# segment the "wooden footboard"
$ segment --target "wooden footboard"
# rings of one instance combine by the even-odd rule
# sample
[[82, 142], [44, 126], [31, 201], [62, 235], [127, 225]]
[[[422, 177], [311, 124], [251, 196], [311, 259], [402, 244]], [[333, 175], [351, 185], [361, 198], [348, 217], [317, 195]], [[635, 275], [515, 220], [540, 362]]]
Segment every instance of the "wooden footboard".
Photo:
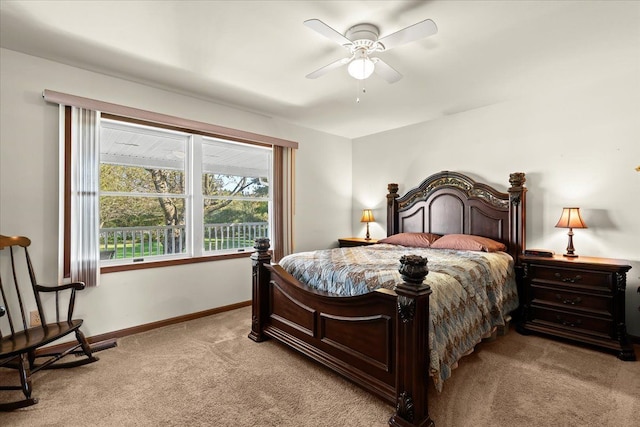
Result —
[[428, 416], [427, 391], [429, 358], [428, 337], [429, 297], [431, 290], [423, 281], [428, 272], [426, 259], [418, 256], [402, 256], [400, 271], [404, 281], [393, 291], [382, 289], [364, 295], [349, 297], [338, 297], [314, 290], [298, 281], [278, 265], [270, 265], [269, 239], [258, 239], [252, 256], [253, 282], [252, 329], [248, 337], [259, 342], [271, 337], [328, 367], [395, 406], [396, 410], [388, 424], [395, 426], [425, 426], [434, 424]]

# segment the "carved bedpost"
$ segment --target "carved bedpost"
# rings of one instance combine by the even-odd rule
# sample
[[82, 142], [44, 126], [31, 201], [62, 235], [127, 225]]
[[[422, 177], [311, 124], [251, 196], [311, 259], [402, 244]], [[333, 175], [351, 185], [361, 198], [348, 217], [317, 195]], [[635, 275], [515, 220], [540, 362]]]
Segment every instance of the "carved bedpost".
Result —
[[399, 197], [398, 190], [398, 184], [394, 183], [388, 184], [387, 207], [387, 236], [389, 236], [398, 233], [398, 221], [396, 213], [397, 207], [397, 198]]
[[[620, 359], [626, 361], [636, 361], [635, 352], [631, 343], [629, 342], [628, 337], [625, 320], [625, 299], [623, 296], [619, 297], [614, 297], [615, 305], [614, 310], [618, 312], [618, 316], [613, 316], [618, 319], [618, 323], [615, 326], [614, 335], [614, 339], [620, 343], [621, 350], [617, 356]], [[626, 270], [617, 272], [614, 275], [616, 283], [615, 285], [614, 294], [620, 295], [624, 295], [626, 291]]]
[[427, 388], [429, 377], [429, 298], [432, 291], [430, 287], [423, 282], [428, 273], [427, 259], [416, 255], [406, 255], [401, 258], [400, 272], [404, 282], [397, 285], [395, 291], [397, 295], [396, 334], [396, 411], [389, 421], [389, 425], [405, 427], [410, 426], [431, 427], [435, 426], [428, 413]]
[[247, 337], [257, 342], [267, 339], [262, 333], [264, 319], [267, 313], [268, 305], [268, 290], [270, 274], [265, 265], [270, 264], [271, 256], [269, 252], [270, 242], [269, 238], [259, 238], [255, 240], [254, 248], [257, 250], [251, 255], [252, 265], [252, 320], [251, 331]]
[[526, 231], [525, 227], [526, 203], [526, 195], [527, 189], [524, 185], [526, 179], [524, 173], [520, 172], [510, 174], [510, 182], [511, 186], [508, 190], [510, 202], [509, 205], [509, 222], [510, 220], [509, 229], [511, 234], [509, 240], [517, 246], [511, 249], [511, 253], [514, 258], [516, 265], [520, 265], [519, 258], [526, 247]]

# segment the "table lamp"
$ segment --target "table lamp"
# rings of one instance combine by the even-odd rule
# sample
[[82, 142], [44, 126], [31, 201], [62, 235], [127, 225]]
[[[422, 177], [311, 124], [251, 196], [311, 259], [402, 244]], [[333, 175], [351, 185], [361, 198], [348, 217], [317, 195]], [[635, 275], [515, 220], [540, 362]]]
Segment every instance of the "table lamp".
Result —
[[558, 222], [555, 227], [560, 228], [569, 228], [568, 236], [569, 236], [567, 251], [564, 255], [566, 257], [579, 257], [574, 253], [573, 238], [573, 228], [588, 228], [582, 219], [580, 213], [580, 208], [576, 207], [565, 207]]
[[374, 222], [375, 220], [371, 209], [364, 209], [362, 215], [360, 222], [362, 222], [366, 223], [366, 235], [365, 240], [370, 240], [369, 225], [370, 222]]

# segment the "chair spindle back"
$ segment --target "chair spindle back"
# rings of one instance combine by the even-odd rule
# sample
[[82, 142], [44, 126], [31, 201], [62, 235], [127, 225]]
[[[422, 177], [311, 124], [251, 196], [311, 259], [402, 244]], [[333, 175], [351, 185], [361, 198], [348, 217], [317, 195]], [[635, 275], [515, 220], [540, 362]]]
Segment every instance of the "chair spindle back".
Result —
[[[20, 327], [20, 322], [23, 330], [29, 329], [28, 319], [30, 318], [27, 308], [27, 301], [25, 298], [27, 294], [22, 294], [29, 292], [20, 283], [24, 273], [19, 270], [19, 266], [24, 265], [19, 261], [20, 251], [24, 252], [24, 260], [29, 278], [31, 291], [36, 304], [41, 324], [46, 327], [47, 323], [40, 296], [37, 290], [37, 283], [35, 274], [27, 248], [31, 243], [30, 239], [23, 237], [11, 237], [0, 235], [0, 252], [8, 248], [9, 261], [11, 266], [11, 279], [13, 286], [7, 284], [5, 289], [5, 283], [2, 279], [2, 275], [3, 271], [0, 271], [0, 292], [5, 309], [10, 331], [10, 335], [15, 335], [16, 329]], [[16, 309], [19, 309], [19, 314], [13, 314]], [[57, 294], [56, 296], [56, 312], [57, 311]], [[19, 323], [15, 323], [17, 317]], [[4, 335], [0, 331], [0, 336]]]

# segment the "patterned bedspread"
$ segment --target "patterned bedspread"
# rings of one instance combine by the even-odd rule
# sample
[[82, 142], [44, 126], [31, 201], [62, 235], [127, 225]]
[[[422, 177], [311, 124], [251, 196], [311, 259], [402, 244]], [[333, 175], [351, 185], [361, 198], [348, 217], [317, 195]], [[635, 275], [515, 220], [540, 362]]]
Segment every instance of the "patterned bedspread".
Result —
[[402, 280], [398, 271], [400, 257], [408, 253], [427, 257], [429, 273], [424, 281], [433, 289], [430, 301], [429, 343], [431, 351], [430, 370], [437, 390], [441, 391], [444, 380], [449, 378], [459, 359], [470, 352], [481, 339], [489, 335], [495, 326], [505, 324], [504, 316], [518, 307], [518, 300], [512, 257], [504, 252], [489, 253], [485, 252], [414, 248], [384, 244], [375, 245], [314, 251], [294, 254], [284, 257], [279, 264], [300, 281], [312, 287], [344, 296], [351, 296], [366, 293], [382, 287], [391, 289]]

